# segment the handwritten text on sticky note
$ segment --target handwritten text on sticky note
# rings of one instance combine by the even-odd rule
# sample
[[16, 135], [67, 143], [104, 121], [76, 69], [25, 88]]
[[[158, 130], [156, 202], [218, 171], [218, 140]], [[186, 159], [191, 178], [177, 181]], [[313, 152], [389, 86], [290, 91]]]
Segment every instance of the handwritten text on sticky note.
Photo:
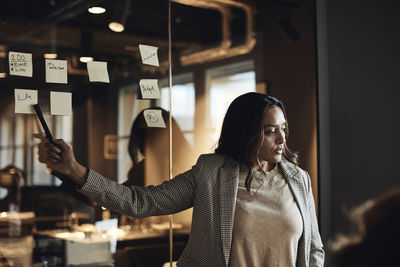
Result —
[[50, 92], [50, 111], [51, 115], [64, 115], [68, 116], [72, 115], [72, 93], [66, 92], [52, 92], [54, 91]]
[[35, 112], [33, 108], [33, 105], [38, 103], [38, 95], [37, 90], [19, 89], [15, 89], [15, 113], [30, 114], [35, 114]]
[[157, 53], [158, 47], [151, 46], [145, 45], [141, 45], [140, 43], [139, 48], [143, 64], [145, 64], [159, 67], [159, 62]]
[[92, 61], [88, 61], [90, 62], [87, 62], [87, 66], [89, 77], [90, 82], [101, 82], [108, 83], [110, 82], [107, 67], [107, 62]]
[[47, 59], [46, 58], [45, 63], [46, 83], [58, 83], [67, 84], [67, 61], [65, 60], [54, 60]]
[[10, 75], [15, 75], [19, 76], [32, 77], [32, 72], [33, 74], [32, 67], [32, 54], [28, 53], [11, 52], [10, 50], [9, 55], [9, 65]]
[[161, 110], [155, 109], [147, 109], [146, 111], [145, 109], [143, 114], [145, 118], [146, 123], [148, 127], [165, 128], [167, 128], [163, 119]]
[[141, 92], [144, 99], [156, 99], [160, 98], [160, 91], [158, 85], [158, 80], [156, 79], [141, 79], [139, 83]]

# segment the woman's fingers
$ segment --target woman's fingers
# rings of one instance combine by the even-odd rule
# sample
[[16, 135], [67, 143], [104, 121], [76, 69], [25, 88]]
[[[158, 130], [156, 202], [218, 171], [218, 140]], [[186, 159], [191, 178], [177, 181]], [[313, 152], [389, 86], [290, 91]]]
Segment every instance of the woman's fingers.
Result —
[[61, 156], [62, 151], [61, 149], [49, 142], [47, 142], [45, 143], [47, 158], [46, 156], [46, 161], [51, 164], [54, 164], [62, 162], [62, 154]]
[[63, 151], [67, 151], [71, 148], [70, 147], [63, 139], [57, 139], [53, 141], [56, 143], [57, 147], [61, 149]]
[[48, 152], [50, 152], [61, 153], [61, 149], [57, 147], [49, 142], [47, 144], [46, 142], [46, 147]]
[[46, 161], [47, 156], [47, 152], [46, 145], [44, 144], [48, 143], [48, 141], [45, 137], [45, 134], [43, 133], [35, 133], [31, 135], [33, 136], [31, 137], [39, 139], [42, 141], [38, 144], [38, 158], [39, 162], [43, 163], [47, 163], [47, 159]]
[[47, 158], [50, 159], [56, 160], [58, 161], [62, 160], [62, 158], [60, 154], [52, 151], [48, 151], [47, 154]]
[[45, 137], [46, 136], [42, 133], [36, 133], [32, 134], [33, 139], [34, 138], [41, 139]]
[[53, 158], [47, 157], [46, 161], [47, 161], [48, 164], [55, 164], [60, 162], [61, 161]]

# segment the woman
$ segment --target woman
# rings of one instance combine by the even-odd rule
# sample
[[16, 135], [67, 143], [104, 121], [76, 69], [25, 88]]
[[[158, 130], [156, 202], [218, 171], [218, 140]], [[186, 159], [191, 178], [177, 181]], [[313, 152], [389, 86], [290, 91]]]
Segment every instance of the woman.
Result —
[[230, 106], [225, 117], [218, 146], [214, 154], [202, 155], [191, 169], [158, 186], [141, 187], [120, 185], [81, 165], [75, 160], [72, 150], [63, 140], [57, 140], [57, 147], [47, 142], [47, 162], [48, 166], [68, 176], [80, 185], [80, 190], [102, 206], [136, 217], [171, 214], [193, 207], [193, 214], [191, 232], [187, 246], [178, 261], [178, 266], [297, 266], [308, 267], [323, 266], [324, 254], [318, 229], [310, 180], [308, 174], [296, 165], [296, 155], [287, 148], [286, 143], [288, 125], [283, 104], [275, 98], [256, 93], [247, 93], [235, 99]]

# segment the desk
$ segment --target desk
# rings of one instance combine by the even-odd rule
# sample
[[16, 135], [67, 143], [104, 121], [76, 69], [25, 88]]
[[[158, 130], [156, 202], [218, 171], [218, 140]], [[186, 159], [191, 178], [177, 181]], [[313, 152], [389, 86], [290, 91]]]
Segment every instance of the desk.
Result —
[[[64, 266], [86, 264], [97, 264], [102, 266], [106, 266], [116, 260], [115, 266], [121, 267], [126, 266], [133, 266], [132, 260], [140, 260], [142, 262], [153, 262], [157, 261], [157, 265], [146, 263], [136, 265], [139, 266], [157, 266], [159, 262], [164, 262], [168, 261], [169, 253], [168, 231], [154, 231], [150, 232], [126, 231], [119, 229], [116, 233], [116, 240], [104, 234], [100, 234], [86, 235], [82, 232], [72, 232], [65, 230], [58, 229], [58, 230], [34, 231], [35, 241], [35, 261], [42, 261], [41, 257], [58, 257], [57, 266]], [[189, 229], [174, 230], [174, 250], [175, 260], [178, 258], [186, 244], [189, 234]], [[117, 252], [113, 255], [110, 249], [110, 245], [112, 241], [116, 242]], [[51, 246], [50, 250], [43, 249], [42, 245], [46, 243]]]

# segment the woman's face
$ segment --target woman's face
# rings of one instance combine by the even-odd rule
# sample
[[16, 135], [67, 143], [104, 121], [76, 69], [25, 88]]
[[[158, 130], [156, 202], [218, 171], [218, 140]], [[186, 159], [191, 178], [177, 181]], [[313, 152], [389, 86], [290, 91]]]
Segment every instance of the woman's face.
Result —
[[259, 149], [258, 150], [258, 159], [263, 169], [266, 168], [268, 171], [273, 164], [281, 161], [284, 149], [284, 145], [286, 140], [286, 129], [287, 125], [285, 117], [281, 109], [276, 106], [272, 106], [274, 107], [269, 108], [264, 116], [262, 124], [263, 128], [263, 133]]

